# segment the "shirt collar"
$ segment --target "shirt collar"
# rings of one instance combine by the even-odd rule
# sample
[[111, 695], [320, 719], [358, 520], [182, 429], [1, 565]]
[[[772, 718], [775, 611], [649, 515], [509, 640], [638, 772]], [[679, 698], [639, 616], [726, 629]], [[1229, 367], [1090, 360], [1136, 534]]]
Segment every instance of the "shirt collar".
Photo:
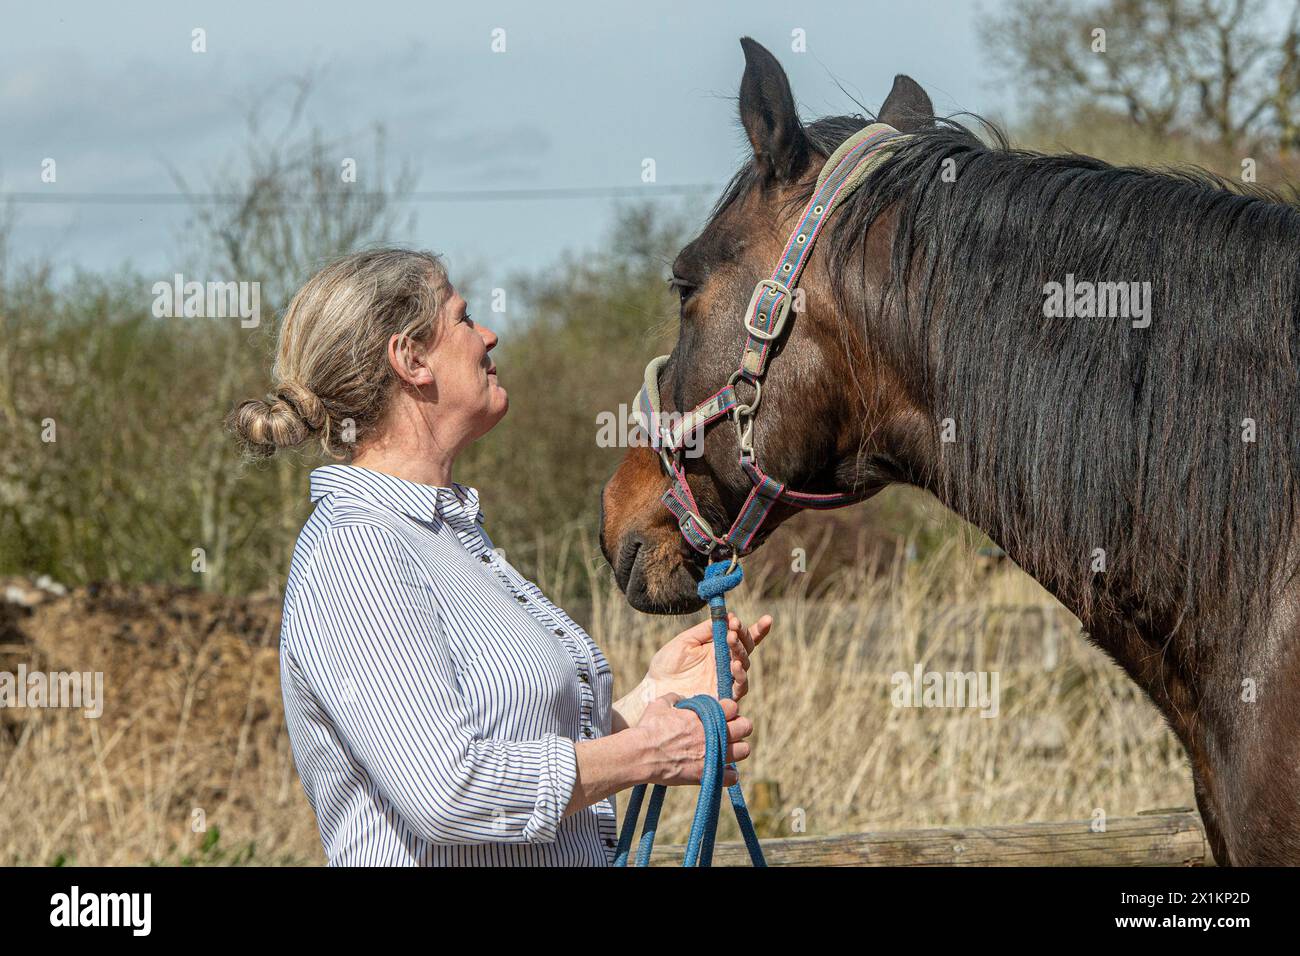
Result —
[[454, 525], [461, 522], [483, 522], [478, 491], [472, 487], [453, 482], [450, 487], [423, 484], [359, 466], [332, 463], [315, 469], [310, 473], [310, 496], [313, 504], [330, 493], [340, 492], [363, 498], [415, 519], [425, 521], [445, 521]]

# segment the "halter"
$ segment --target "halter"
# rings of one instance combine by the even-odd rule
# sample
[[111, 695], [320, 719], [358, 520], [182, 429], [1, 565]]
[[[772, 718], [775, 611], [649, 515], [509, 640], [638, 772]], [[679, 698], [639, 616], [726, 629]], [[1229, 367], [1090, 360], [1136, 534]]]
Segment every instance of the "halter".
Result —
[[[707, 557], [730, 550], [730, 565], [718, 560], [708, 565], [696, 592], [709, 603], [718, 687], [718, 699], [703, 693], [675, 705], [696, 712], [705, 727], [706, 753], [701, 791], [683, 859], [686, 866], [710, 866], [720, 810], [721, 784], [726, 768], [726, 721], [719, 701], [732, 696], [725, 595], [744, 578], [737, 559], [749, 550], [764, 519], [779, 500], [803, 508], [832, 508], [854, 503], [863, 497], [855, 494], [813, 494], [793, 491], [761, 470], [757, 463], [752, 441], [754, 416], [761, 400], [763, 380], [773, 346], [779, 342], [794, 301], [793, 291], [817, 236], [834, 209], [886, 158], [887, 151], [907, 136], [887, 125], [872, 124], [852, 135], [830, 156], [819, 176], [814, 192], [771, 277], [758, 282], [745, 313], [746, 338], [740, 366], [720, 389], [668, 428], [663, 428], [658, 376], [669, 356], [656, 357], [646, 368], [644, 384], [634, 404], [640, 427], [647, 433], [673, 485], [661, 498], [676, 517], [686, 542]], [[726, 536], [718, 537], [700, 513], [689, 487], [682, 461], [686, 437], [726, 417], [733, 419], [738, 433], [739, 463], [754, 485]], [[767, 865], [738, 781], [728, 789], [741, 834], [755, 866]], [[627, 865], [646, 787], [643, 783], [633, 790], [616, 850], [615, 866]], [[652, 793], [636, 861], [640, 867], [649, 864], [666, 787], [658, 784]], [[754, 387], [754, 398], [747, 404], [739, 402], [735, 387], [741, 378]]]
[[[794, 300], [794, 290], [820, 230], [833, 212], [908, 135], [876, 122], [854, 133], [830, 155], [818, 178], [816, 187], [770, 278], [758, 281], [744, 316], [746, 336], [741, 362], [723, 387], [667, 428], [663, 428], [658, 379], [669, 356], [658, 356], [646, 366], [644, 383], [634, 404], [639, 425], [649, 437], [673, 486], [660, 497], [677, 519], [683, 538], [704, 556], [730, 551], [733, 569], [739, 557], [750, 550], [758, 530], [775, 504], [782, 501], [799, 508], [830, 509], [855, 503], [864, 497], [857, 493], [816, 494], [794, 491], [759, 468], [752, 442], [754, 417], [762, 397], [762, 384], [773, 348], [781, 340]], [[727, 534], [719, 537], [701, 515], [688, 484], [682, 460], [686, 436], [725, 418], [734, 420], [739, 443], [739, 464], [754, 486]], [[740, 403], [735, 387], [742, 379], [755, 389], [750, 403]]]

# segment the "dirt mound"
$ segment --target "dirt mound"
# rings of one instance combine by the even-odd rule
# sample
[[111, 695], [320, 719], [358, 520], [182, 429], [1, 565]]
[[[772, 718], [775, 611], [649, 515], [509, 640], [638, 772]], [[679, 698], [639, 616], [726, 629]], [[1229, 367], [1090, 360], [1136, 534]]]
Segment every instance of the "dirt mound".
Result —
[[[39, 587], [25, 578], [0, 581], [0, 652], [0, 671], [15, 672], [20, 663], [32, 670], [104, 673], [105, 715], [140, 718], [186, 705], [192, 718], [219, 720], [242, 716], [242, 708], [251, 707], [262, 720], [271, 716], [270, 704], [278, 699], [278, 636], [281, 612], [280, 599], [274, 596], [232, 598], [184, 588], [145, 585], [93, 584], [59, 594]], [[18, 721], [31, 714], [13, 710], [0, 713]], [[18, 593], [26, 593], [22, 601], [11, 600]]]
[[[266, 832], [257, 822], [271, 809], [292, 809], [307, 827], [294, 826], [293, 835], [273, 831], [270, 841], [300, 857], [313, 855], [314, 821], [305, 806], [288, 751], [279, 686], [278, 643], [281, 609], [279, 596], [228, 597], [177, 587], [107, 584], [63, 590], [26, 579], [0, 580], [0, 671], [103, 673], [102, 717], [94, 720], [75, 708], [0, 707], [0, 793], [32, 803], [1, 845], [15, 862], [120, 862], [110, 848], [122, 847], [123, 861], [175, 862], [197, 851], [214, 854], [213, 827], [242, 834]], [[251, 844], [240, 851], [254, 859]]]

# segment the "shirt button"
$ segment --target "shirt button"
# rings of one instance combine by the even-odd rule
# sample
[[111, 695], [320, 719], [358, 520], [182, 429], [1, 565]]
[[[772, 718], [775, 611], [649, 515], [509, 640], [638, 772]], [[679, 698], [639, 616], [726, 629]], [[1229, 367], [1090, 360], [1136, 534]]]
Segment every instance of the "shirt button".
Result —
[[583, 728], [583, 735], [586, 737], [591, 738], [593, 735], [591, 728]]
[[485, 552], [480, 555], [480, 560], [486, 563], [490, 563], [492, 559], [491, 556], [491, 552]]
[[585, 671], [580, 671], [578, 676], [581, 681], [585, 683], [590, 681], [589, 674]]
[[523, 594], [516, 594], [516, 600], [522, 603], [527, 603], [527, 596]]
[[613, 848], [616, 846], [616, 841], [612, 838], [605, 838], [604, 843], [606, 847]]
[[565, 635], [565, 631], [561, 628], [555, 628], [553, 633], [557, 636], [563, 637]]

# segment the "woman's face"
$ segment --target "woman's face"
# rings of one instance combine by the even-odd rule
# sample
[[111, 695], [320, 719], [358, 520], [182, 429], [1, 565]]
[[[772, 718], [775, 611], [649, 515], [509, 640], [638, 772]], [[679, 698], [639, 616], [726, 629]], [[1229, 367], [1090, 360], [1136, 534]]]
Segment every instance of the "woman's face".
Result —
[[474, 322], [467, 312], [466, 301], [451, 286], [439, 317], [442, 327], [430, 355], [430, 367], [434, 377], [436, 400], [443, 413], [453, 410], [464, 422], [473, 440], [486, 433], [504, 416], [508, 408], [508, 392], [498, 384], [495, 364], [489, 353], [497, 344], [497, 336], [490, 330]]

